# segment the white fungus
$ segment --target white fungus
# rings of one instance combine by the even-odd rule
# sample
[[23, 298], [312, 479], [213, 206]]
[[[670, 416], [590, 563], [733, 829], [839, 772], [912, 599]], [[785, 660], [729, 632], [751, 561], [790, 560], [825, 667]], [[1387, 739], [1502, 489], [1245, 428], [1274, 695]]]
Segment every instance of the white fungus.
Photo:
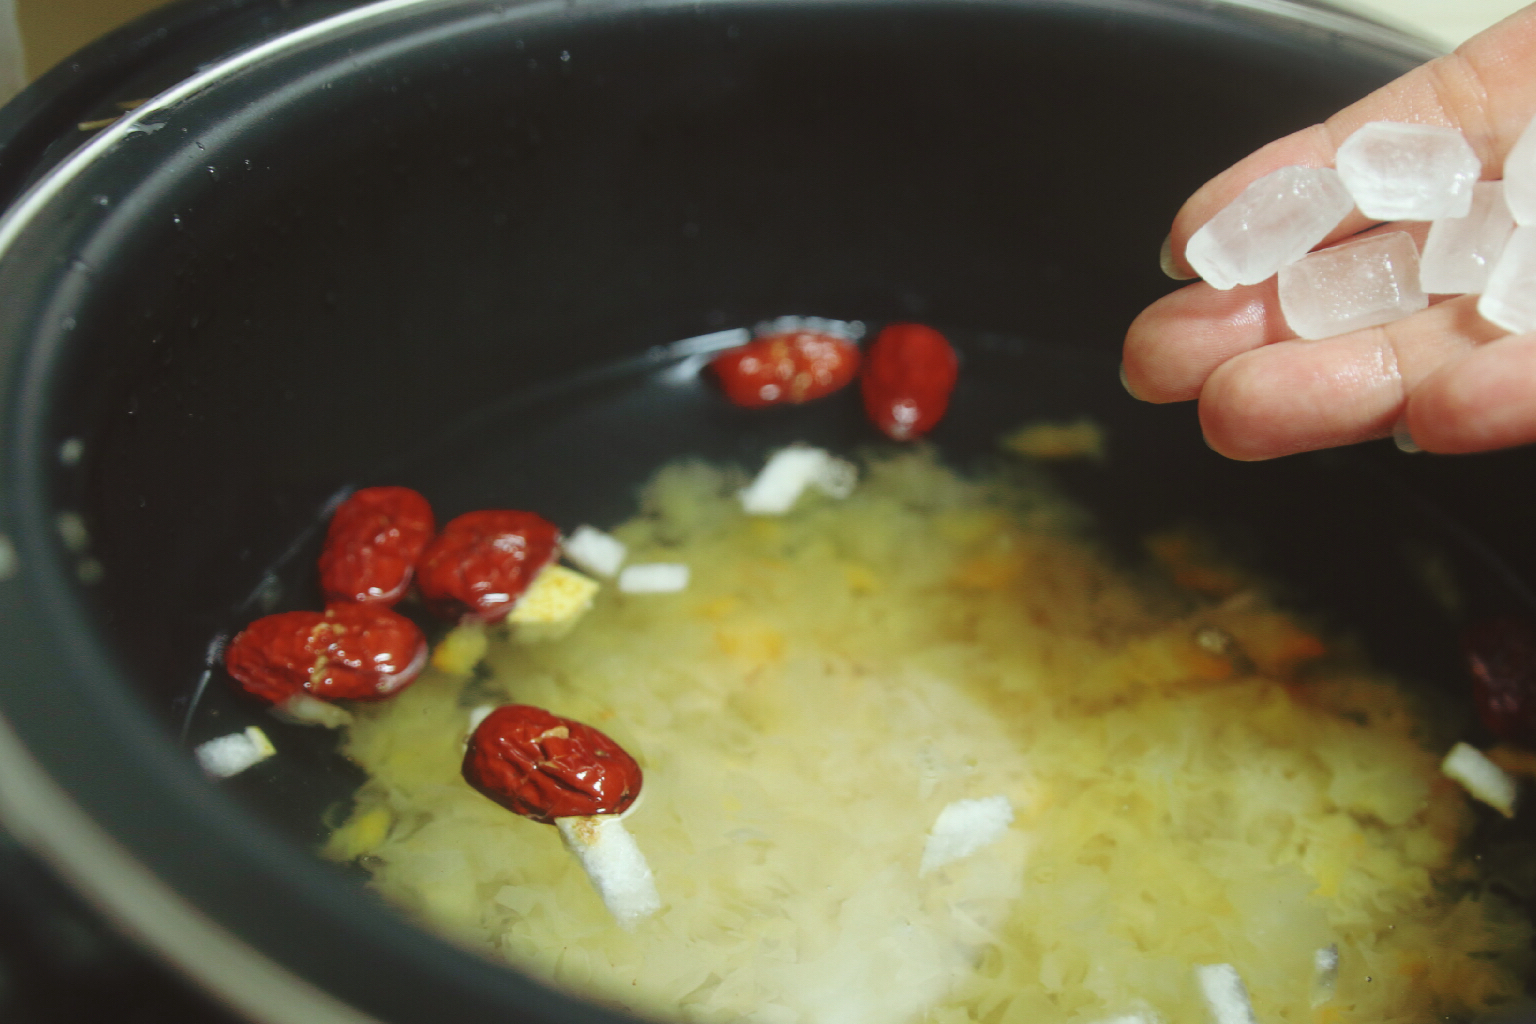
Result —
[[588, 525], [580, 525], [562, 545], [564, 556], [583, 570], [607, 578], [612, 578], [619, 572], [627, 555], [627, 546], [616, 537]]
[[200, 744], [194, 751], [196, 759], [205, 772], [217, 778], [226, 778], [240, 773], [274, 755], [277, 751], [264, 732], [256, 726], [249, 726], [245, 730], [213, 739]]
[[647, 563], [628, 566], [623, 569], [618, 578], [618, 588], [621, 592], [641, 594], [652, 593], [670, 593], [683, 591], [688, 587], [690, 573], [688, 565], [672, 563]]
[[1246, 987], [1236, 969], [1230, 964], [1199, 965], [1196, 969], [1196, 978], [1214, 1024], [1257, 1024]]
[[1473, 797], [1497, 810], [1506, 817], [1513, 817], [1517, 791], [1514, 779], [1477, 749], [1463, 742], [1459, 742], [1449, 751], [1440, 768], [1444, 774], [1462, 785]]
[[661, 903], [652, 872], [639, 847], [617, 816], [600, 815], [594, 816], [556, 818], [555, 824], [564, 843], [578, 860], [604, 904], [621, 927], [631, 931], [639, 921], [659, 910]]
[[743, 510], [752, 515], [781, 515], [788, 512], [807, 488], [813, 486], [834, 498], [841, 499], [851, 494], [857, 480], [857, 469], [853, 464], [833, 456], [823, 449], [800, 445], [792, 445], [774, 453], [750, 485], [740, 493]]
[[998, 795], [986, 798], [957, 800], [945, 806], [937, 817], [925, 845], [918, 875], [923, 876], [945, 865], [973, 854], [1001, 837], [1013, 820], [1013, 809], [1007, 796]]

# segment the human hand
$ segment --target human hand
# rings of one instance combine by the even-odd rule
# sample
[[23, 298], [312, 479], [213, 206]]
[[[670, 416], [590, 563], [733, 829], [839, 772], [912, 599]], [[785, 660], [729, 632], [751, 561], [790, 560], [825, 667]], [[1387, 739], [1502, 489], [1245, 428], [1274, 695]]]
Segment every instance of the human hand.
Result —
[[[1198, 282], [1154, 302], [1131, 324], [1124, 346], [1123, 379], [1134, 396], [1155, 403], [1198, 399], [1202, 429], [1211, 448], [1234, 459], [1257, 460], [1395, 435], [1400, 443], [1442, 453], [1476, 452], [1536, 441], [1536, 333], [1511, 335], [1477, 315], [1475, 295], [1442, 298], [1423, 311], [1385, 325], [1321, 340], [1301, 340], [1288, 328], [1280, 312], [1275, 278], [1222, 292]], [[1182, 254], [1191, 234], [1253, 182], [1284, 165], [1333, 166], [1336, 147], [1365, 122], [1386, 120], [1450, 126], [1462, 132], [1481, 160], [1484, 180], [1501, 178], [1503, 159], [1536, 112], [1536, 8], [1534, 4], [1467, 42], [1454, 53], [1418, 68], [1317, 125], [1270, 143], [1205, 184], [1180, 209], [1162, 257], [1165, 271], [1180, 280], [1194, 277]], [[1325, 246], [1366, 230], [1411, 230], [1422, 246], [1424, 226], [1389, 225], [1377, 228], [1356, 210], [1323, 241]]]

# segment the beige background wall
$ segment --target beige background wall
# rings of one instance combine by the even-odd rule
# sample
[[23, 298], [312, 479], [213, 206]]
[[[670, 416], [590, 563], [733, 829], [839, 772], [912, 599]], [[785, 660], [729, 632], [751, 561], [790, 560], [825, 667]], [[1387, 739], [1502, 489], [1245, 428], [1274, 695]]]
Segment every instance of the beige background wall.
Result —
[[22, 37], [28, 75], [35, 77], [90, 40], [158, 5], [161, 0], [16, 0], [17, 18]]
[[[29, 75], [36, 76], [91, 39], [157, 5], [160, 0], [15, 0]], [[1523, 0], [1353, 0], [1354, 5], [1375, 15], [1416, 30], [1451, 46], [1525, 5]]]

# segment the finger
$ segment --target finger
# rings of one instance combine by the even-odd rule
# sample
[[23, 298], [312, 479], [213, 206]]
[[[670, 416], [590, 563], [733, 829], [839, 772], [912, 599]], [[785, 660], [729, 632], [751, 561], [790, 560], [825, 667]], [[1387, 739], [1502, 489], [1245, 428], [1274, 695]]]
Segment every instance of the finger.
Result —
[[[1285, 320], [1279, 304], [1276, 278], [1251, 286], [1239, 286], [1223, 291], [1199, 282], [1165, 296], [1144, 310], [1129, 327], [1123, 351], [1123, 380], [1135, 397], [1157, 403], [1196, 399], [1209, 376], [1227, 360], [1256, 348], [1297, 337]], [[1423, 224], [1387, 224], [1363, 233], [1361, 238], [1405, 230], [1422, 250], [1428, 227]]]
[[1427, 451], [1446, 453], [1472, 453], [1536, 442], [1536, 333], [1498, 338], [1439, 368], [1412, 391], [1403, 423], [1415, 444]]
[[1280, 314], [1275, 279], [1260, 284], [1219, 291], [1201, 282], [1178, 290], [1153, 303], [1136, 318], [1127, 332], [1123, 352], [1124, 383], [1136, 398], [1157, 403], [1195, 400], [1209, 376], [1220, 365], [1243, 352], [1293, 337]]
[[[1326, 120], [1263, 147], [1202, 186], [1177, 214], [1170, 240], [1170, 269], [1194, 276], [1182, 254], [1191, 234], [1257, 179], [1284, 166], [1331, 167], [1338, 146], [1362, 124], [1382, 120], [1440, 125], [1460, 130], [1483, 162], [1482, 177], [1487, 181], [1502, 177], [1504, 156], [1536, 112], [1536, 76], [1529, 73], [1536, 56], [1536, 8], [1522, 10], [1463, 44], [1456, 52], [1418, 67]], [[1369, 222], [1356, 211], [1328, 237], [1328, 241], [1356, 233]]]
[[1258, 348], [1234, 357], [1214, 370], [1200, 394], [1200, 417], [1207, 444], [1230, 458], [1253, 461], [1389, 436], [1404, 412], [1408, 396], [1440, 370], [1503, 332], [1475, 314], [1476, 296], [1461, 296], [1386, 325], [1318, 341], [1289, 340]]

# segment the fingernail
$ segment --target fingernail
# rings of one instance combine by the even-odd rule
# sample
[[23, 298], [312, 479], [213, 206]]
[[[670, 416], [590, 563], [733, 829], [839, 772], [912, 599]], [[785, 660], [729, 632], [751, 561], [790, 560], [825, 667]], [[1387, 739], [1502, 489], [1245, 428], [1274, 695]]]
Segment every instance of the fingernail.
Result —
[[1162, 272], [1168, 277], [1176, 281], [1184, 281], [1196, 279], [1198, 275], [1184, 273], [1176, 267], [1173, 257], [1171, 234], [1162, 241], [1159, 257], [1159, 261]]
[[1406, 425], [1406, 419], [1398, 421], [1393, 430], [1393, 442], [1400, 451], [1407, 453], [1420, 453], [1424, 450], [1416, 444]]
[[1128, 379], [1127, 372], [1123, 361], [1119, 367], [1119, 380], [1126, 392], [1134, 399], [1141, 400], [1140, 396], [1136, 392], [1131, 385]]

